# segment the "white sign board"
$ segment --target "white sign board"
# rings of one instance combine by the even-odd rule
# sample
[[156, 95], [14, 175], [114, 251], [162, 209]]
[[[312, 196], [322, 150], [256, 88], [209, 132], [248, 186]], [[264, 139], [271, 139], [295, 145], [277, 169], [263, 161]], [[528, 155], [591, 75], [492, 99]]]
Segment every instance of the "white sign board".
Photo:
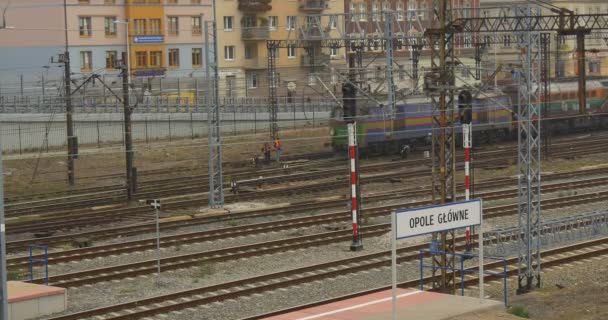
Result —
[[433, 206], [396, 211], [395, 214], [396, 218], [395, 233], [396, 239], [400, 239], [410, 237], [426, 234], [471, 226], [475, 226], [481, 224], [482, 205], [480, 200], [469, 200], [471, 201], [455, 202]]
[[[397, 320], [397, 240], [399, 239], [466, 227], [479, 225], [482, 230], [482, 201], [478, 199], [459, 202], [454, 202], [440, 205], [404, 210], [400, 210], [391, 215], [391, 224], [393, 232], [393, 236], [391, 240], [392, 254], [392, 319]], [[478, 241], [479, 247], [479, 275], [484, 274], [483, 267], [483, 241]], [[484, 290], [484, 277], [479, 276], [479, 284], [480, 302], [483, 302]]]

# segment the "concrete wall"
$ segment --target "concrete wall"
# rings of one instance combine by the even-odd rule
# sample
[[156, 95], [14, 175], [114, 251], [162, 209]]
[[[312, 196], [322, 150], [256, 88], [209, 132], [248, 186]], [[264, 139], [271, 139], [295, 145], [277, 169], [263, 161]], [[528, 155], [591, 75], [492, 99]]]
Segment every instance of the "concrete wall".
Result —
[[[47, 140], [49, 148], [64, 146], [66, 140], [65, 123], [65, 115], [15, 114], [3, 114], [0, 123], [0, 134], [3, 152], [23, 153], [41, 149], [46, 150]], [[203, 113], [159, 114], [147, 113], [133, 114], [132, 120], [133, 136], [134, 140], [147, 143], [157, 140], [190, 139], [207, 136], [207, 115]], [[96, 147], [110, 143], [121, 144], [124, 136], [123, 125], [123, 115], [115, 113], [109, 114], [75, 114], [75, 132], [78, 137], [81, 148]], [[222, 133], [227, 136], [245, 133], [260, 133], [269, 131], [269, 115], [266, 111], [256, 113], [222, 113]], [[282, 112], [278, 114], [279, 126], [285, 128], [320, 127], [328, 125], [329, 111], [297, 111], [295, 112]]]

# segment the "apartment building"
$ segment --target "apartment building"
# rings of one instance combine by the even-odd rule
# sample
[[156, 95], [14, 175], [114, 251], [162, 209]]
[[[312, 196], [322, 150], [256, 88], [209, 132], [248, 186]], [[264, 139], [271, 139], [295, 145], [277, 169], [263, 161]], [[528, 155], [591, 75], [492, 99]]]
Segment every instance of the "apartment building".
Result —
[[[352, 33], [360, 33], [360, 29], [365, 29], [369, 36], [383, 37], [384, 32], [385, 14], [390, 11], [394, 26], [393, 30], [397, 35], [401, 34], [412, 37], [424, 37], [424, 30], [430, 26], [433, 18], [433, 0], [345, 0], [345, 8], [349, 18], [347, 22], [347, 32]], [[394, 51], [394, 81], [397, 88], [402, 89], [404, 93], [420, 92], [422, 87], [424, 69], [428, 70], [431, 66], [430, 55], [428, 48], [423, 48], [417, 61], [418, 78], [414, 78], [414, 53], [411, 47], [398, 43]], [[466, 85], [473, 86], [480, 82], [473, 77], [475, 68], [474, 47], [470, 35], [456, 35], [455, 40], [455, 54], [463, 64], [457, 67], [456, 86], [462, 86]], [[367, 67], [363, 72], [363, 76], [369, 85], [376, 88], [375, 92], [386, 92], [385, 84], [386, 60], [382, 55], [384, 48], [371, 46], [364, 48], [363, 57], [363, 66]], [[475, 17], [478, 11], [479, 0], [452, 0], [453, 17]]]
[[129, 57], [132, 77], [162, 77], [203, 75], [204, 46], [203, 27], [204, 21], [212, 19], [210, 0], [69, 0], [68, 19], [68, 28], [78, 32], [70, 32], [70, 53], [73, 62], [72, 66], [73, 72], [113, 72], [118, 68], [117, 61], [127, 59], [126, 53], [127, 41], [130, 47]]
[[[565, 79], [569, 78], [574, 79], [578, 74], [578, 55], [576, 51], [576, 39], [572, 37], [558, 37], [554, 32], [551, 37], [550, 75], [554, 78]], [[500, 64], [508, 71], [517, 65], [519, 50], [517, 46], [517, 40], [513, 34], [501, 34], [499, 39], [492, 44], [485, 55], [484, 64], [489, 67]], [[586, 63], [586, 71], [588, 76], [608, 76], [608, 50], [606, 46], [606, 40], [603, 35], [596, 37], [587, 37], [585, 47], [587, 51], [585, 55]], [[604, 0], [589, 0], [575, 1], [554, 0], [548, 2], [553, 6], [567, 9], [577, 14], [608, 14], [608, 3]], [[480, 7], [480, 14], [488, 16], [495, 16], [499, 14], [498, 6], [526, 5], [526, 1], [520, 0], [509, 1], [503, 0], [482, 0]], [[498, 83], [512, 80], [509, 71], [499, 75]], [[542, 15], [556, 15], [545, 5], [541, 10]]]
[[[67, 0], [68, 39], [72, 73], [76, 75], [94, 72], [101, 74], [118, 74], [120, 60], [127, 60], [127, 40], [130, 47], [129, 57], [132, 77], [165, 77], [202, 76], [204, 72], [204, 36], [202, 31], [205, 21], [213, 19], [211, 0]], [[39, 79], [41, 73], [53, 73], [46, 78], [58, 77], [60, 65], [51, 63], [51, 56], [55, 62], [59, 53], [63, 53], [65, 44], [63, 0], [32, 0], [21, 3], [5, 0], [0, 0], [0, 5], [7, 6], [6, 22], [12, 29], [0, 30], [0, 52], [5, 59], [0, 62], [0, 68], [4, 67], [13, 70], [9, 80], [16, 80], [16, 75], [25, 74], [34, 79]]]
[[[218, 42], [221, 96], [266, 96], [268, 92], [268, 63], [267, 40], [295, 39], [302, 36], [300, 25], [314, 21], [321, 24], [327, 24], [327, 35], [336, 34], [338, 26], [329, 26], [330, 16], [344, 13], [344, 0], [217, 0]], [[278, 72], [278, 95], [318, 95], [318, 92], [326, 90], [317, 80], [319, 75], [327, 75], [329, 68], [323, 66], [334, 64], [344, 64], [344, 48], [322, 48], [318, 45], [315, 54], [315, 70], [310, 66], [307, 53], [303, 48], [290, 47], [278, 49], [276, 64]]]

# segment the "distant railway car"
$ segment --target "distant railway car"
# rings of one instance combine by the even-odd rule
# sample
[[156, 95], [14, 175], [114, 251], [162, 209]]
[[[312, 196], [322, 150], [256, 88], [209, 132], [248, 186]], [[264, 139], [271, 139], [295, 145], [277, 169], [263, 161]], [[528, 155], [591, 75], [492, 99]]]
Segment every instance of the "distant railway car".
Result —
[[[429, 143], [432, 125], [432, 106], [429, 97], [414, 97], [405, 101], [401, 101], [396, 104], [396, 114], [394, 119], [390, 120], [390, 115], [386, 113], [386, 108], [368, 103], [357, 107], [357, 119], [358, 142], [360, 147], [375, 152], [391, 153], [399, 151], [405, 146], [414, 146]], [[512, 109], [511, 100], [508, 96], [501, 93], [482, 93], [473, 102], [473, 122], [474, 134], [491, 140], [498, 137], [510, 136], [512, 116]], [[332, 145], [335, 150], [344, 150], [347, 144], [346, 127], [342, 111], [339, 107], [333, 111], [330, 123], [332, 139]], [[457, 131], [461, 131], [457, 111], [454, 114]]]
[[551, 119], [551, 129], [554, 131], [563, 131], [574, 128], [588, 127], [592, 128], [597, 127], [604, 127], [608, 126], [608, 119], [606, 116], [608, 113], [608, 81], [591, 80], [586, 82], [586, 96], [587, 100], [586, 114], [590, 117], [582, 116], [579, 111], [578, 90], [578, 82], [574, 81], [564, 82], [555, 82], [550, 84], [550, 100], [545, 118]]
[[[389, 153], [401, 150], [405, 145], [414, 146], [430, 142], [432, 124], [431, 119], [432, 106], [428, 97], [413, 97], [404, 101], [397, 102], [395, 119], [391, 120], [385, 108], [366, 101], [357, 106], [357, 119], [358, 141], [361, 148], [377, 152]], [[587, 108], [584, 115], [580, 115], [578, 97], [578, 82], [572, 81], [551, 83], [549, 100], [543, 119], [550, 119], [548, 128], [554, 132], [567, 132], [575, 128], [587, 128], [608, 127], [608, 81], [591, 80], [586, 83]], [[517, 94], [510, 95], [494, 92], [489, 93], [483, 92], [473, 102], [473, 127], [475, 140], [490, 141], [497, 138], [514, 137], [517, 130]], [[333, 149], [337, 151], [346, 149], [347, 135], [342, 109], [338, 108], [333, 111], [330, 123]], [[454, 122], [458, 132], [462, 132], [457, 117]], [[544, 109], [542, 105], [541, 110], [544, 114]]]

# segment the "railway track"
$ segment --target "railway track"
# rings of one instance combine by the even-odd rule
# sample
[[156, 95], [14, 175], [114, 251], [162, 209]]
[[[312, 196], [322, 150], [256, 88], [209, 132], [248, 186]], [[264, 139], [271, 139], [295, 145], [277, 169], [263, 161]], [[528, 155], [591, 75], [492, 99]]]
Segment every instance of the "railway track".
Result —
[[[391, 266], [390, 251], [381, 251], [352, 258], [340, 260], [257, 276], [245, 279], [177, 292], [85, 311], [51, 318], [53, 320], [61, 320], [84, 319], [98, 317], [105, 319], [136, 319], [199, 306], [219, 301], [238, 298], [251, 295], [255, 293], [262, 293], [281, 288], [288, 288], [299, 284], [328, 279], [343, 275], [353, 274], [364, 271]], [[560, 265], [575, 261], [608, 254], [608, 237], [600, 239], [542, 251], [544, 267], [548, 267]], [[427, 244], [422, 244], [398, 249], [398, 263], [418, 260], [420, 247]], [[507, 276], [513, 276], [517, 274], [517, 258], [508, 258], [507, 263], [508, 267]], [[484, 263], [484, 269], [489, 270], [502, 267], [502, 262]], [[416, 287], [419, 283], [419, 278], [401, 283], [400, 287]], [[469, 279], [465, 281], [465, 285], [470, 285], [476, 283], [476, 279]], [[428, 284], [432, 279], [425, 276], [424, 281]], [[490, 281], [493, 276], [485, 276]], [[460, 247], [463, 239], [459, 239]]]
[[[236, 219], [255, 218], [284, 214], [293, 214], [308, 211], [344, 207], [346, 199], [335, 199], [323, 201], [293, 203], [287, 206], [274, 207], [208, 217], [196, 217], [181, 221], [162, 222], [160, 228], [164, 231], [174, 230], [178, 228], [222, 221], [232, 221]], [[74, 238], [88, 238], [92, 240], [99, 240], [112, 237], [121, 237], [138, 234], [154, 232], [155, 226], [151, 221], [148, 223], [136, 224], [106, 229], [83, 232], [40, 238], [11, 241], [7, 242], [7, 250], [11, 251], [20, 250], [33, 243], [44, 245], [54, 246], [72, 242]], [[426, 196], [430, 193], [430, 187], [424, 188], [410, 188], [365, 196], [366, 202]], [[548, 174], [544, 176], [545, 183], [561, 179], [602, 174], [608, 174], [608, 168], [598, 168], [573, 172], [565, 172]], [[480, 188], [497, 188], [506, 186], [516, 183], [516, 178], [499, 178], [488, 181], [481, 181], [476, 185]], [[603, 178], [589, 179], [578, 185], [579, 186], [599, 185], [603, 183]], [[510, 191], [504, 190], [499, 193], [505, 197], [514, 196], [516, 191], [512, 188]], [[557, 184], [553, 186], [545, 186], [543, 190], [550, 191], [565, 186], [562, 184]], [[137, 209], [145, 213], [150, 213], [150, 209], [146, 207]], [[99, 219], [105, 219], [104, 212], [98, 212]], [[429, 201], [421, 201], [412, 205], [424, 205]], [[571, 182], [570, 187], [577, 187], [577, 185]], [[487, 193], [482, 195], [489, 197], [491, 195]], [[13, 231], [9, 225], [9, 234]], [[339, 211], [345, 216], [347, 212]], [[59, 225], [66, 222], [58, 221]]]
[[[106, 190], [97, 188], [94, 192], [54, 199], [32, 201], [8, 204], [6, 211], [7, 216], [15, 216], [27, 214], [45, 213], [49, 211], [64, 209], [68, 206], [72, 211], [95, 206], [124, 204], [126, 198], [122, 186]], [[182, 177], [143, 182], [139, 186], [139, 191], [135, 198], [143, 199], [169, 197], [178, 195], [205, 193], [208, 189], [208, 181], [205, 175]], [[240, 186], [256, 186], [280, 182], [303, 181], [342, 175], [345, 169], [341, 166], [336, 168], [284, 175], [285, 169], [272, 169], [253, 172], [249, 171], [236, 172], [232, 174], [233, 179], [240, 180]], [[582, 141], [573, 146], [571, 141], [554, 145], [553, 156], [575, 156], [608, 151], [608, 147], [598, 147], [598, 143], [604, 140], [592, 140], [588, 141]], [[414, 166], [424, 166], [429, 164], [429, 160], [423, 159], [402, 161], [362, 166], [362, 172], [374, 172]], [[477, 154], [476, 166], [498, 164], [491, 161], [493, 159], [503, 159], [515, 156], [515, 150], [504, 150], [488, 151]], [[264, 176], [260, 179], [251, 179], [260, 175]], [[484, 157], [490, 157], [491, 159], [484, 159]]]
[[[114, 222], [118, 219], [145, 219], [145, 215], [150, 211], [144, 206], [138, 207], [122, 207], [105, 210], [89, 210], [83, 211], [79, 209], [63, 211], [53, 211], [35, 216], [36, 224], [32, 225], [31, 221], [20, 222], [9, 222], [8, 233], [43, 232], [61, 229], [80, 227], [93, 224], [97, 225]], [[225, 200], [229, 202], [248, 200], [258, 200], [264, 197], [286, 196], [308, 192], [315, 192], [338, 189], [347, 187], [344, 181], [336, 180], [301, 186], [269, 189], [235, 195], [227, 194]], [[362, 177], [362, 183], [379, 182], [399, 177], [404, 178], [414, 178], [426, 176], [426, 170], [410, 171], [400, 171]], [[206, 200], [185, 200], [166, 203], [165, 209], [170, 210], [189, 208], [204, 205]], [[478, 160], [477, 165], [494, 165], [502, 163], [504, 156], [499, 154], [497, 159]], [[580, 155], [584, 150], [569, 148], [561, 153], [562, 157], [572, 154]], [[370, 165], [377, 170], [388, 169], [388, 164]], [[406, 165], [401, 163], [393, 163], [389, 165], [397, 167]], [[595, 147], [590, 150], [596, 152], [601, 148]], [[17, 215], [6, 213], [9, 217]]]
[[[350, 217], [340, 212], [309, 217], [282, 220], [271, 222], [209, 231], [183, 237], [176, 236], [171, 239], [173, 244], [178, 243], [182, 244], [209, 241], [247, 235], [300, 228], [332, 223], [349, 221]], [[300, 244], [296, 238], [233, 248], [187, 254], [161, 259], [161, 268], [165, 270], [179, 269], [197, 265], [203, 262], [218, 262], [214, 260], [209, 260], [209, 256], [225, 260], [224, 254], [233, 259], [248, 257], [256, 252], [264, 252], [269, 245], [273, 250], [283, 251], [293, 249], [290, 244], [297, 246], [316, 246], [336, 242], [334, 238], [327, 239], [320, 241], [315, 241], [315, 235], [302, 237], [304, 244]], [[56, 286], [71, 287], [152, 273], [156, 273], [156, 260], [145, 261], [53, 276], [49, 277], [50, 284]], [[597, 198], [596, 193], [550, 199], [543, 201], [543, 209], [556, 208], [562, 208], [577, 204], [593, 202], [599, 199], [608, 200], [608, 190]], [[511, 205], [491, 207], [484, 209], [484, 219], [513, 215], [517, 214], [517, 204]], [[420, 203], [412, 203], [371, 208], [366, 211], [366, 217], [382, 217], [397, 209], [420, 206]], [[128, 251], [128, 246], [119, 245], [114, 248], [107, 246], [108, 251], [104, 252], [100, 251], [86, 254], [83, 258], [89, 258], [122, 253], [121, 248]], [[373, 226], [371, 235], [376, 235], [389, 231], [390, 223]], [[69, 257], [64, 252], [64, 257], [51, 257], [49, 262], [53, 263], [73, 260], [75, 256]], [[505, 192], [499, 191], [482, 195], [484, 199], [500, 198], [504, 196]], [[16, 260], [7, 260], [8, 268], [14, 267]], [[565, 185], [560, 183], [553, 186], [546, 186], [543, 188], [553, 187], [557, 190]], [[345, 230], [341, 240], [348, 239], [350, 232]], [[19, 265], [23, 267], [27, 265], [23, 259]], [[505, 190], [515, 195], [517, 190]], [[37, 279], [36, 282], [42, 283], [43, 279]]]
[[[198, 225], [222, 221], [233, 221], [237, 219], [265, 217], [282, 214], [293, 214], [313, 210], [325, 210], [344, 206], [346, 199], [336, 199], [323, 201], [296, 203], [288, 206], [274, 207], [210, 217], [197, 217], [186, 220], [165, 222], [161, 222], [161, 230], [166, 231], [194, 225]], [[92, 240], [101, 240], [105, 238], [126, 236], [145, 233], [154, 233], [155, 225], [150, 221], [149, 223], [119, 227], [108, 229], [68, 234], [36, 239], [26, 239], [7, 242], [7, 250], [11, 251], [22, 250], [30, 244], [35, 243], [41, 245], [56, 246], [71, 242], [76, 238], [88, 238]], [[430, 188], [423, 188], [396, 190], [385, 193], [369, 195], [364, 198], [366, 202], [425, 196], [430, 193]], [[602, 174], [608, 173], [608, 167], [577, 172], [566, 172], [549, 174], [545, 176], [545, 184], [550, 181], [578, 176]], [[542, 191], [549, 192], [557, 190], [566, 186], [571, 188], [595, 186], [605, 184], [605, 178], [595, 178], [576, 183], [545, 185]], [[504, 178], [479, 182], [477, 187], [486, 188], [497, 188], [507, 186], [516, 182], [516, 178]], [[478, 194], [488, 200], [500, 197], [516, 197], [516, 189], [510, 189], [486, 193]], [[429, 201], [419, 201], [412, 204], [412, 206], [429, 204]], [[334, 214], [343, 217], [347, 216], [347, 212], [341, 210]], [[180, 239], [184, 241], [193, 235], [187, 234]], [[370, 209], [366, 208], [366, 216]], [[135, 245], [142, 245], [141, 241]]]

